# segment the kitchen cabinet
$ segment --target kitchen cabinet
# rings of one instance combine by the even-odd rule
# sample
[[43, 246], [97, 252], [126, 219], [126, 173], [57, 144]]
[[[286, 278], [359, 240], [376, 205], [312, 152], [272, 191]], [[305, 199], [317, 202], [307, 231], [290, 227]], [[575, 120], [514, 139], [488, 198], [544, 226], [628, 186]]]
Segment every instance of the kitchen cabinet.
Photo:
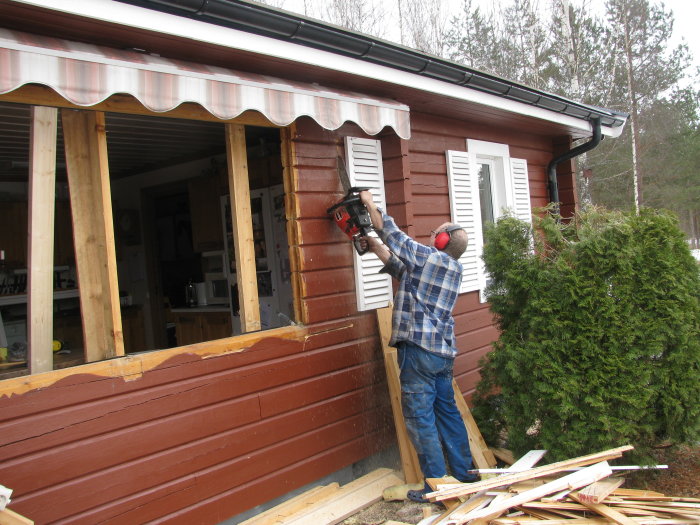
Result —
[[176, 328], [177, 345], [180, 346], [229, 337], [232, 335], [232, 330], [231, 315], [229, 309], [206, 310], [203, 308], [198, 308], [187, 311], [183, 309], [172, 310], [172, 312]]

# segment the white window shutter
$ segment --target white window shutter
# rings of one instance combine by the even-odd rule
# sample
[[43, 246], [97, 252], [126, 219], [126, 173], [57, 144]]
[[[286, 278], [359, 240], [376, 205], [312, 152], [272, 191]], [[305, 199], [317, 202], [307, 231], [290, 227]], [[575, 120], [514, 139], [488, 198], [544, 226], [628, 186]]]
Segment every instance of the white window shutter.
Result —
[[531, 224], [532, 221], [528, 175], [527, 162], [525, 159], [510, 158], [511, 178], [511, 183], [513, 203], [513, 207], [516, 217], [521, 220]]
[[[385, 193], [381, 149], [380, 141], [353, 137], [346, 137], [345, 143], [346, 149], [347, 169], [352, 186], [370, 188], [376, 204], [386, 211]], [[384, 265], [376, 255], [370, 253], [360, 256], [353, 249], [355, 274], [357, 304], [359, 312], [388, 306], [392, 299], [392, 292], [391, 277], [385, 274], [380, 274], [379, 271]]]
[[466, 152], [452, 151], [447, 151], [447, 166], [451, 213], [451, 221], [459, 224], [464, 227], [468, 235], [468, 248], [460, 258], [460, 262], [463, 267], [463, 272], [460, 293], [478, 290], [483, 287], [484, 279], [484, 269], [481, 257], [483, 245], [478, 179], [478, 170], [475, 157]]

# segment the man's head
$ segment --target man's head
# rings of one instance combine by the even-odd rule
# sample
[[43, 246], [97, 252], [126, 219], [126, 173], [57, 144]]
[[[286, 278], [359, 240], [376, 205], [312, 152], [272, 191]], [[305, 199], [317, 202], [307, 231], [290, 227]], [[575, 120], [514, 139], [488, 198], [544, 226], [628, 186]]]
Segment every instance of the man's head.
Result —
[[467, 247], [468, 237], [466, 231], [458, 224], [448, 222], [441, 225], [435, 230], [431, 231], [431, 244], [438, 249], [446, 253], [457, 260], [463, 254]]

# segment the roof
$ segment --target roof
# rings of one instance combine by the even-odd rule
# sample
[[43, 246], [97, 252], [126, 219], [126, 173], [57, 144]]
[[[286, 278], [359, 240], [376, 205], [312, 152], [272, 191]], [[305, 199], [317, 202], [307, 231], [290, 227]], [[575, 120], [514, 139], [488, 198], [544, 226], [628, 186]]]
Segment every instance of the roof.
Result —
[[320, 21], [264, 5], [238, 0], [117, 0], [122, 2], [228, 27], [276, 39], [346, 56], [490, 94], [588, 121], [598, 117], [603, 127], [622, 128], [629, 114], [613, 110], [584, 104], [473, 69], [457, 63], [367, 35], [327, 24]]
[[370, 96], [394, 99], [415, 111], [480, 122], [491, 122], [546, 135], [569, 134], [576, 138], [591, 135], [591, 119], [600, 117], [604, 135], [619, 136], [628, 115], [615, 111], [586, 105], [474, 70], [424, 53], [287, 12], [240, 0], [52, 0], [10, 0], [0, 3], [0, 15], [9, 27], [81, 41], [128, 49], [137, 46], [148, 53], [306, 82], [318, 82], [329, 87], [365, 93]]

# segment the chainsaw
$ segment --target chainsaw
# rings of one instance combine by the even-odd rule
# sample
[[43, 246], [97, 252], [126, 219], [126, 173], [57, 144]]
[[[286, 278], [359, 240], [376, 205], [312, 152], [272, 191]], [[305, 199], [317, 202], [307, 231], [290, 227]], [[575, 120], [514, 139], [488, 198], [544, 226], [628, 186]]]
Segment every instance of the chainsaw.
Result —
[[359, 195], [361, 191], [369, 190], [371, 188], [361, 187], [354, 187], [350, 186], [349, 178], [342, 159], [338, 156], [337, 161], [339, 177], [344, 190], [346, 193], [343, 199], [328, 209], [327, 212], [333, 219], [338, 226], [352, 241], [356, 251], [359, 255], [363, 255], [368, 252], [368, 246], [363, 248], [360, 242], [360, 238], [369, 234], [373, 229], [370, 214], [362, 202]]

